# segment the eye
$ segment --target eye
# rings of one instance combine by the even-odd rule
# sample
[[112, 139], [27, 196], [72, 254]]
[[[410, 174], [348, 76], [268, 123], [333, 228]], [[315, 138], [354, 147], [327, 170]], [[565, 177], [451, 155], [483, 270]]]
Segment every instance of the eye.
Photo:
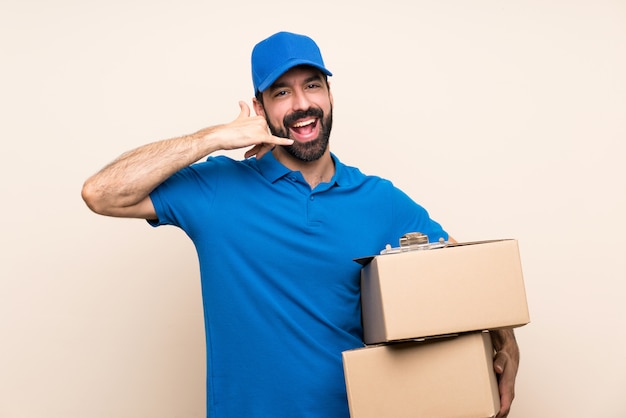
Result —
[[276, 98], [285, 96], [287, 94], [287, 90], [281, 89], [283, 90], [276, 90], [272, 96]]

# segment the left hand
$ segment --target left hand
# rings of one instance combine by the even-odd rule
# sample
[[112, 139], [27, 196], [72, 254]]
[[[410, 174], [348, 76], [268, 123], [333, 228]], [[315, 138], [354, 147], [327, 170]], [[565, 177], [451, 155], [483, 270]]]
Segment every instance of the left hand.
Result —
[[494, 359], [494, 368], [498, 377], [498, 381], [500, 397], [500, 411], [495, 418], [506, 418], [509, 414], [513, 400], [515, 396], [515, 381], [518, 371], [520, 355], [518, 346], [512, 329], [505, 329], [501, 330], [493, 330], [490, 332], [492, 337], [493, 346], [496, 352]]

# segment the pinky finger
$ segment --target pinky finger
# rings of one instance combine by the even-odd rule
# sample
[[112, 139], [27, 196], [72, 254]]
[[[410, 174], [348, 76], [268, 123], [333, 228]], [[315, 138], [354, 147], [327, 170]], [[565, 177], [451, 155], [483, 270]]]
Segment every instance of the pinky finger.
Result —
[[273, 144], [268, 144], [262, 143], [264, 144], [258, 144], [253, 147], [250, 149], [244, 154], [245, 158], [249, 158], [255, 155], [258, 160], [260, 158], [275, 147]]

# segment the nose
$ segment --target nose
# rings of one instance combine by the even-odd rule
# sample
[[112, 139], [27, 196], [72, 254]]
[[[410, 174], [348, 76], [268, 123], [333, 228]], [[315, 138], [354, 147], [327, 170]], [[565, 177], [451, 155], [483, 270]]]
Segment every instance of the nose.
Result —
[[310, 106], [310, 102], [307, 97], [306, 92], [302, 89], [296, 89], [293, 93], [293, 99], [292, 106], [294, 111], [303, 110], [307, 110]]

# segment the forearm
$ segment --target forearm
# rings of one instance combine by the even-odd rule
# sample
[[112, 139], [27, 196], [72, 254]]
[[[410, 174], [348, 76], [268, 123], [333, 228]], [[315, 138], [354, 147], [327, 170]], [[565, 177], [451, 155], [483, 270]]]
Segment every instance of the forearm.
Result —
[[196, 134], [155, 142], [132, 150], [123, 154], [87, 180], [83, 186], [82, 195], [86, 203], [94, 212], [106, 215], [117, 216], [120, 210], [137, 204], [143, 200], [160, 184], [177, 171], [195, 162], [220, 148], [211, 138], [211, 134], [204, 131], [202, 135]]

